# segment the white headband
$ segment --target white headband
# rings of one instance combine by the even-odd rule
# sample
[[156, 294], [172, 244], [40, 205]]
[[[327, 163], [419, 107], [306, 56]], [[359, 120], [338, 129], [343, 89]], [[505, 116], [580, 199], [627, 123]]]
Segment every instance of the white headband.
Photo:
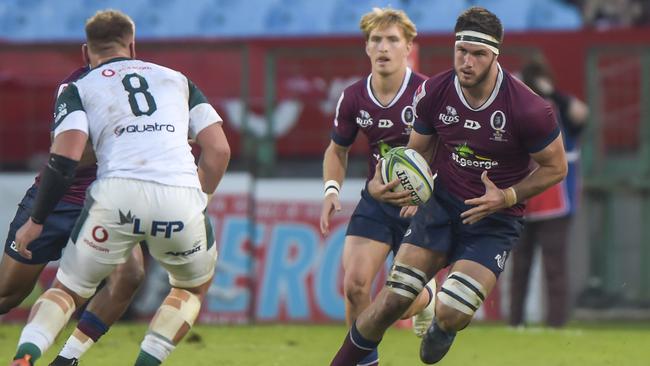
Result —
[[456, 40], [455, 44], [462, 42], [483, 46], [487, 48], [497, 55], [499, 54], [499, 43], [497, 39], [490, 35], [480, 32], [468, 30], [464, 30], [457, 33], [455, 38]]

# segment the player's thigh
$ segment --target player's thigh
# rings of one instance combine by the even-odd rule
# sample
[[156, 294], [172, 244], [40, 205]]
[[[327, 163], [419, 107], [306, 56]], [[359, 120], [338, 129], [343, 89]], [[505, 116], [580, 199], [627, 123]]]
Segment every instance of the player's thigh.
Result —
[[211, 226], [201, 213], [199, 218], [184, 221], [183, 229], [173, 234], [170, 238], [159, 237], [147, 238], [150, 254], [168, 271], [170, 283], [173, 287], [184, 288], [195, 288], [205, 283], [211, 279], [214, 273], [216, 263], [217, 253]]
[[107, 279], [111, 292], [122, 292], [126, 294], [134, 293], [144, 279], [144, 263], [143, 254], [140, 245], [133, 246], [133, 248], [130, 256], [125, 263], [119, 264]]
[[57, 270], [56, 278], [59, 282], [82, 298], [90, 298], [95, 292], [97, 287], [114, 269], [118, 265], [115, 263], [106, 263], [100, 260], [92, 253], [70, 242], [63, 254], [58, 271]]
[[455, 245], [449, 261], [454, 262], [461, 260], [468, 260], [479, 264], [489, 269], [498, 278], [505, 268], [505, 265], [510, 253], [520, 240], [520, 237], [523, 230], [523, 219], [519, 217], [503, 214], [492, 214], [471, 225], [465, 225], [461, 223], [456, 223]]
[[366, 190], [363, 190], [359, 201], [350, 219], [346, 232], [346, 237], [359, 237], [387, 244], [395, 254], [410, 223], [409, 219], [400, 217], [400, 207], [377, 201], [368, 194]]
[[110, 192], [103, 191], [101, 185], [92, 188], [81, 213], [73, 230], [63, 255], [57, 275], [57, 279], [65, 286], [84, 298], [90, 297], [95, 291], [100, 282], [108, 276], [117, 265], [127, 262], [133, 247], [140, 241], [141, 235], [134, 233], [131, 225], [122, 224], [118, 215], [119, 209], [114, 206], [114, 201], [110, 199]]
[[394, 263], [404, 266], [414, 268], [424, 273], [426, 276], [425, 281], [433, 277], [437, 271], [444, 267], [446, 263], [446, 257], [443, 253], [424, 248], [420, 246], [408, 243], [402, 243], [394, 259]]
[[376, 275], [385, 262], [387, 256], [391, 249], [390, 245], [386, 243], [359, 236], [346, 236], [344, 245], [342, 261], [345, 274], [345, 279], [346, 285], [355, 286], [370, 286]]
[[160, 198], [157, 204], [160, 210], [167, 215], [152, 219], [151, 235], [147, 235], [147, 242], [150, 253], [168, 272], [172, 286], [182, 288], [193, 288], [203, 284], [210, 280], [214, 274], [217, 252], [211, 223], [205, 213], [206, 199], [205, 194], [196, 189], [173, 187], [160, 192]]
[[81, 211], [81, 207], [77, 205], [64, 202], [60, 202], [44, 222], [43, 229], [40, 235], [28, 245], [28, 249], [32, 252], [32, 258], [28, 259], [21, 256], [17, 251], [15, 245], [15, 234], [30, 216], [34, 199], [30, 189], [19, 206], [16, 213], [10, 225], [5, 243], [5, 253], [16, 261], [22, 263], [31, 265], [46, 264], [51, 261], [57, 260], [61, 257], [61, 253], [67, 242], [69, 236]]
[[[401, 257], [398, 252], [399, 261], [417, 262], [422, 263], [421, 267], [433, 272], [427, 274], [432, 275], [448, 264], [447, 259], [448, 254], [453, 245], [453, 232], [452, 223], [457, 213], [449, 203], [442, 187], [437, 187], [433, 197], [424, 204], [420, 206], [411, 220], [410, 225], [406, 231], [400, 247]], [[408, 250], [401, 250], [405, 244], [409, 244]]]

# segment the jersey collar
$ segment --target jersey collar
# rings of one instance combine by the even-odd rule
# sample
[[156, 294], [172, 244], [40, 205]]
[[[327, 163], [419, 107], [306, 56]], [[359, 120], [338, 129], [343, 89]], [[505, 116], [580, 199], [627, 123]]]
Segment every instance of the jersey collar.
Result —
[[462, 91], [457, 75], [454, 76], [454, 83], [457, 94], [462, 103], [469, 109], [473, 111], [481, 111], [489, 107], [496, 98], [500, 89], [503, 79], [503, 72], [501, 67], [497, 62], [498, 72], [496, 83], [494, 88], [490, 96], [482, 105], [477, 108], [472, 108], [467, 101]]
[[405, 91], [408, 85], [412, 71], [408, 66], [406, 69], [405, 75], [400, 88], [398, 92], [395, 96], [387, 106], [382, 105], [375, 97], [372, 91], [371, 82], [372, 73], [367, 78], [367, 92], [369, 96], [373, 103], [380, 107], [380, 108], [387, 109], [391, 107], [398, 101]]
[[122, 61], [132, 60], [131, 58], [125, 57], [115, 57], [104, 62], [95, 67], [96, 68], [98, 68], [110, 63], [112, 63]]

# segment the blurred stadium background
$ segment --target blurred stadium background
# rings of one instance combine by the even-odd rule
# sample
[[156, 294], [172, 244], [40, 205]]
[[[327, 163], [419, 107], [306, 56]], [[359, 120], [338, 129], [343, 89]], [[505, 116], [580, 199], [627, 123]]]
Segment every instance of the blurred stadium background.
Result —
[[[320, 179], [322, 154], [327, 145], [336, 102], [343, 88], [370, 71], [358, 25], [359, 17], [377, 5], [404, 9], [418, 26], [416, 65], [420, 72], [430, 76], [451, 66], [452, 29], [458, 14], [471, 5], [482, 5], [501, 17], [506, 33], [500, 64], [515, 73], [531, 57], [544, 57], [554, 71], [557, 87], [586, 101], [592, 111], [583, 142], [582, 206], [572, 229], [569, 261], [572, 319], [587, 321], [650, 320], [650, 57], [650, 1], [633, 0], [223, 0], [0, 0], [0, 235], [3, 239], [17, 204], [47, 156], [54, 93], [59, 81], [80, 65], [84, 20], [99, 9], [114, 8], [124, 11], [136, 21], [138, 57], [180, 70], [198, 84], [223, 118], [234, 156], [229, 171], [209, 209], [220, 251], [217, 275], [201, 314], [201, 323], [340, 323], [344, 319], [340, 259], [347, 218], [356, 203], [366, 173], [364, 141], [355, 143], [343, 193], [344, 211], [336, 217], [336, 230], [326, 239], [318, 231], [322, 185]], [[147, 280], [127, 315], [129, 319], [144, 319], [151, 315], [167, 292], [166, 277], [157, 265], [149, 264]], [[479, 319], [498, 321], [507, 318], [508, 271], [479, 315]], [[539, 262], [534, 265], [532, 293], [525, 310], [533, 323], [541, 321], [546, 302]], [[0, 322], [24, 321], [31, 302], [1, 318]], [[56, 270], [56, 263], [46, 269], [37, 292], [48, 286]]]

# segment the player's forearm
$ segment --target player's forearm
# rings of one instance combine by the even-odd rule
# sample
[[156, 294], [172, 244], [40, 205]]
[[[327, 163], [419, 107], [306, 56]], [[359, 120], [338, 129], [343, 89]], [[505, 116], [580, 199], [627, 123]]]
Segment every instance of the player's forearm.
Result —
[[534, 170], [533, 173], [517, 184], [512, 187], [514, 190], [516, 197], [516, 202], [522, 202], [540, 193], [563, 180], [567, 173], [566, 166], [561, 164], [555, 164], [557, 165], [541, 166]]
[[332, 180], [334, 180], [341, 185], [346, 175], [348, 155], [347, 150], [341, 151], [331, 145], [326, 150], [323, 163], [323, 181], [326, 182]]
[[226, 171], [230, 158], [230, 150], [227, 145], [213, 152], [206, 153], [204, 150], [199, 158], [198, 171], [199, 178], [203, 192], [209, 194], [213, 194]]
[[51, 153], [47, 164], [42, 172], [41, 180], [35, 202], [31, 215], [32, 221], [37, 224], [43, 224], [45, 220], [54, 209], [58, 203], [70, 186], [75, 176], [75, 171], [78, 164], [77, 160], [70, 159], [64, 156], [53, 153]]
[[430, 163], [434, 160], [438, 141], [438, 137], [435, 135], [424, 135], [420, 134], [415, 131], [411, 131], [410, 137], [408, 142], [407, 147], [415, 150], [421, 155]]

